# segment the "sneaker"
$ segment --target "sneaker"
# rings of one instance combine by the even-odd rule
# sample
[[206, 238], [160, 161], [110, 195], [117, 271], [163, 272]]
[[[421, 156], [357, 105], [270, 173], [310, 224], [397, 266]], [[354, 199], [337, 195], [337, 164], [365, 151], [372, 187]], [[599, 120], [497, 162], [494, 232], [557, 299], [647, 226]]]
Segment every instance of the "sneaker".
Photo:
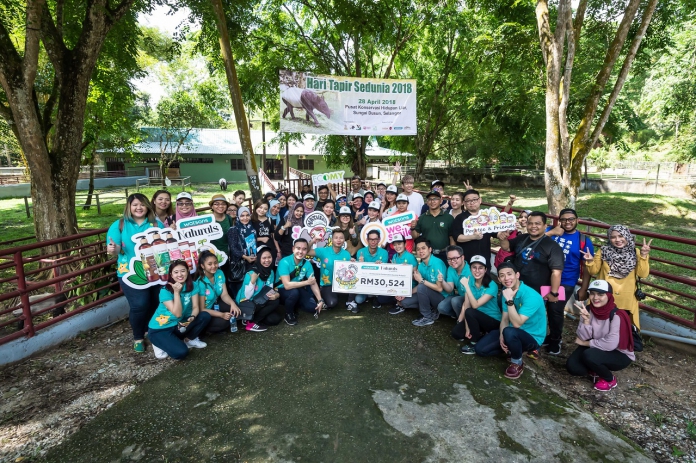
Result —
[[588, 370], [588, 375], [591, 379], [594, 385], [595, 382], [596, 383], [599, 377], [594, 371], [590, 370]]
[[349, 303], [347, 309], [351, 311], [351, 312], [355, 314], [359, 312], [358, 304], [354, 301]]
[[134, 341], [133, 348], [135, 352], [141, 353], [145, 352], [145, 348], [143, 340], [138, 340], [140, 341]]
[[154, 353], [155, 357], [158, 359], [165, 359], [169, 357], [169, 355], [163, 350], [159, 348], [153, 344], [152, 346]]
[[475, 350], [474, 345], [468, 344], [463, 346], [462, 346], [460, 350], [462, 354], [465, 354], [470, 355], [475, 354]]
[[424, 317], [411, 321], [414, 326], [427, 326], [435, 324], [435, 320]]
[[245, 327], [246, 327], [246, 326], [248, 322], [248, 320], [241, 320], [241, 325]]
[[203, 342], [198, 338], [194, 338], [196, 339], [185, 341], [186, 344], [189, 349], [192, 348], [197, 348], [201, 349], [207, 347], [207, 343]]
[[293, 313], [287, 313], [285, 316], [285, 321], [288, 325], [293, 326], [298, 324], [297, 318], [295, 314]]
[[617, 386], [617, 381], [615, 375], [612, 380], [608, 382], [602, 378], [598, 378], [594, 385], [594, 389], [600, 391], [605, 392], [609, 391]]
[[527, 357], [533, 360], [538, 360], [540, 356], [538, 349], [534, 349], [534, 350], [529, 351], [526, 353]]
[[399, 303], [392, 308], [387, 312], [391, 315], [397, 315], [405, 311], [405, 309]]
[[558, 339], [560, 340], [549, 340], [547, 347], [548, 354], [551, 355], [559, 355], [561, 352], [561, 348], [562, 340]]
[[263, 332], [267, 330], [267, 327], [254, 323], [250, 323], [246, 324], [246, 331], [257, 332]]
[[382, 306], [379, 302], [377, 297], [375, 297], [374, 299], [373, 297], [372, 308], [375, 309], [380, 309]]
[[521, 364], [511, 363], [507, 368], [505, 372], [505, 377], [506, 377], [510, 379], [515, 379], [519, 378], [522, 374], [524, 369], [524, 363]]

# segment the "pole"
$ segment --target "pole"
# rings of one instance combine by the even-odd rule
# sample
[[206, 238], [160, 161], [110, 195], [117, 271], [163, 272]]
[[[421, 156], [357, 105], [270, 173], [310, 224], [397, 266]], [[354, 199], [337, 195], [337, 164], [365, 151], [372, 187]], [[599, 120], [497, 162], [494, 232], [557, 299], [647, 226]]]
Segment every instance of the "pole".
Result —
[[654, 194], [657, 194], [658, 186], [658, 181], [659, 177], [660, 169], [661, 164], [659, 163], [658, 162], [657, 171], [655, 182], [655, 189]]
[[286, 141], [285, 165], [285, 176], [286, 180], [289, 180], [290, 176], [289, 175], [290, 164], [289, 159], [289, 142]]
[[263, 147], [262, 158], [261, 162], [262, 168], [267, 173], [268, 173], [266, 165], [266, 145], [265, 130], [265, 126], [266, 122], [262, 120], [262, 140], [263, 144], [262, 147]]

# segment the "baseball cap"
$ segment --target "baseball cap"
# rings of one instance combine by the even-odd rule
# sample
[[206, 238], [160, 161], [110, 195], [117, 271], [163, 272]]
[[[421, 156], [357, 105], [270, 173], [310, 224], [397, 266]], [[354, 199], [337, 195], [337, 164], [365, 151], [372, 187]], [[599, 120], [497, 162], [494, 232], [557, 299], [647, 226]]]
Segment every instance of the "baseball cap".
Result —
[[408, 198], [405, 194], [401, 193], [403, 194], [399, 194], [396, 199], [396, 202], [403, 201], [407, 202], [408, 204], [409, 200]]
[[480, 255], [476, 255], [471, 258], [470, 263], [471, 264], [475, 263], [479, 263], [485, 266], [487, 265], [485, 257], [484, 257]]
[[369, 190], [365, 191], [364, 195], [371, 194], [374, 198], [375, 194], [372, 190]]
[[368, 209], [375, 209], [379, 210], [381, 206], [379, 201], [373, 201], [373, 202], [369, 204]]
[[588, 291], [591, 291], [603, 293], [613, 293], [612, 286], [605, 280], [595, 280], [591, 282], [588, 288]]
[[352, 217], [352, 212], [350, 208], [347, 206], [342, 206], [339, 211], [339, 214], [337, 215], [351, 215]]
[[363, 194], [359, 193], [355, 193], [353, 196], [353, 199], [359, 198], [363, 199], [364, 198]]
[[431, 188], [438, 184], [444, 187], [445, 185], [446, 184], [442, 181], [438, 179], [437, 179], [431, 182]]
[[303, 196], [303, 200], [309, 200], [307, 199], [315, 200], [315, 198], [313, 194], [307, 194]]
[[386, 184], [385, 183], [380, 181], [380, 182], [377, 183], [376, 186], [385, 186], [386, 188]]
[[426, 195], [426, 199], [432, 196], [436, 196], [440, 198], [443, 196], [437, 191], [431, 191]]
[[181, 192], [177, 195], [176, 199], [177, 201], [181, 199], [187, 199], [192, 200], [192, 197], [190, 193], [186, 192]]
[[337, 196], [336, 201], [336, 202], [347, 199], [345, 194], [341, 194]]
[[406, 241], [402, 234], [394, 234], [392, 238], [391, 243], [400, 242], [404, 242]]
[[389, 185], [386, 190], [388, 192], [394, 193], [398, 193], [398, 189], [396, 185]]

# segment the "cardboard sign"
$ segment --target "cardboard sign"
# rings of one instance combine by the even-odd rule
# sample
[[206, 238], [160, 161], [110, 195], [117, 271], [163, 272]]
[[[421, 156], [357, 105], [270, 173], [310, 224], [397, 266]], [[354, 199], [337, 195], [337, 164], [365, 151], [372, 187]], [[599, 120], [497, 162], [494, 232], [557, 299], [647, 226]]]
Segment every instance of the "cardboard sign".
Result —
[[471, 216], [463, 221], [463, 235], [472, 235], [475, 233], [497, 233], [501, 231], [516, 229], [516, 215], [503, 212], [500, 212], [494, 207], [487, 209], [481, 209], [476, 216]]
[[381, 222], [372, 222], [364, 225], [360, 233], [360, 237], [362, 244], [366, 247], [368, 247], [367, 235], [369, 231], [376, 230], [380, 235], [380, 241], [378, 246], [383, 247], [387, 245], [388, 239], [388, 234], [386, 229]]
[[416, 219], [416, 214], [412, 211], [406, 211], [408, 212], [392, 215], [383, 219], [382, 222], [387, 232], [388, 238], [388, 242], [391, 243], [394, 235], [397, 234], [401, 234], [406, 239], [412, 239], [410, 226], [412, 221]]
[[332, 292], [357, 294], [397, 296], [408, 297], [412, 295], [413, 265], [384, 264], [344, 261], [335, 261], [332, 288]]
[[216, 248], [210, 241], [224, 237], [221, 227], [215, 220], [212, 214], [178, 220], [176, 225], [176, 229], [151, 227], [141, 233], [135, 235], [131, 238], [135, 244], [135, 257], [131, 258], [129, 265], [129, 272], [123, 277], [123, 281], [130, 286], [137, 289], [157, 285], [167, 284], [170, 263], [175, 260], [185, 260], [191, 273], [195, 272], [199, 254], [205, 250], [213, 252], [217, 256], [220, 266], [227, 262], [228, 257], [226, 253]]
[[[306, 239], [312, 249], [332, 246], [331, 235], [332, 237], [332, 229], [329, 225], [329, 221], [327, 217], [323, 212], [316, 211], [307, 215], [304, 227], [294, 226], [292, 229], [292, 235], [293, 241], [302, 238]], [[312, 242], [316, 237], [320, 240], [313, 245]], [[345, 242], [343, 248], [347, 248]]]
[[312, 174], [312, 182], [315, 187], [325, 185], [332, 183], [340, 183], [344, 181], [345, 171], [337, 171], [321, 174]]

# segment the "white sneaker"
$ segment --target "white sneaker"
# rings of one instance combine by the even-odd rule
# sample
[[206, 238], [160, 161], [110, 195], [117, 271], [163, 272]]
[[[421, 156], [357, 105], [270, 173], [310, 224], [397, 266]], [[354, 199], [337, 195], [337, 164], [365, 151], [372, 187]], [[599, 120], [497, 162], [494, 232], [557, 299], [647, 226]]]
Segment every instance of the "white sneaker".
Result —
[[151, 344], [154, 352], [155, 357], [158, 359], [165, 359], [169, 357], [169, 355], [163, 350], [153, 344]]
[[198, 338], [194, 338], [196, 339], [190, 340], [185, 342], [188, 348], [202, 348], [200, 349], [207, 347], [207, 343], [203, 342]]

